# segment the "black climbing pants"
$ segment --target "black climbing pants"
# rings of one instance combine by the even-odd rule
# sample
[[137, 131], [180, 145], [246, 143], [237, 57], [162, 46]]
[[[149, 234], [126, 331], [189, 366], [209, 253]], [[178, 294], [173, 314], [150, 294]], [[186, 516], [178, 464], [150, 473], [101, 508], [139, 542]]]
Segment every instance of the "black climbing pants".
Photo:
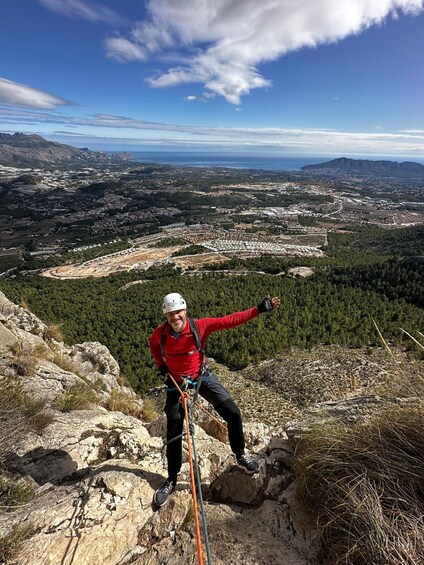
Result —
[[[229, 393], [216, 377], [207, 369], [202, 378], [199, 394], [214, 406], [219, 415], [227, 422], [230, 446], [234, 454], [238, 456], [243, 453], [245, 444], [240, 410]], [[184, 412], [182, 404], [179, 400], [180, 396], [178, 390], [171, 388], [167, 393], [165, 408], [165, 412], [167, 417], [167, 442], [182, 434], [184, 422]], [[167, 445], [166, 452], [169, 478], [175, 481], [182, 465], [182, 436]]]

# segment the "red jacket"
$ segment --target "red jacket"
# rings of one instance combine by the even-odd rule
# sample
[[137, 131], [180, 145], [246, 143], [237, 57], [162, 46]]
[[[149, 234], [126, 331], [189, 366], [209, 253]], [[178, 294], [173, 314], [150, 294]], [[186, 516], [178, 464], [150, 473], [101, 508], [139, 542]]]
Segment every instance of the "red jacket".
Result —
[[[169, 324], [166, 325], [164, 332], [166, 336], [165, 347], [165, 361], [162, 357], [161, 348], [161, 340], [163, 329], [163, 323], [155, 329], [150, 339], [150, 351], [158, 367], [166, 363], [169, 371], [177, 381], [181, 381], [180, 377], [190, 376], [193, 378], [197, 378], [203, 359], [203, 355], [197, 351], [196, 344], [195, 339], [190, 330], [189, 322], [187, 318], [184, 330], [180, 333], [178, 338], [173, 337], [171, 333], [171, 328]], [[203, 350], [204, 349], [207, 338], [212, 332], [228, 329], [241, 325], [258, 316], [258, 310], [256, 306], [245, 311], [235, 313], [219, 318], [204, 318], [195, 320], [198, 330]], [[196, 352], [190, 355], [185, 354], [190, 351], [196, 351]]]

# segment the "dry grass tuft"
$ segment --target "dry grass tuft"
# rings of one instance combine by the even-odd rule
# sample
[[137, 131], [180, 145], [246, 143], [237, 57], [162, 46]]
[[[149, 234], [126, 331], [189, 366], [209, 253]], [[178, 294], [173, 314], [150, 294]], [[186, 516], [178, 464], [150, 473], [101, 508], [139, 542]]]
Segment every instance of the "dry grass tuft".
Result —
[[37, 356], [33, 348], [29, 345], [25, 345], [21, 342], [17, 342], [9, 348], [12, 354], [11, 367], [15, 370], [17, 375], [28, 377], [34, 376], [38, 366], [38, 361]]
[[24, 543], [27, 540], [35, 533], [34, 527], [29, 524], [25, 525], [15, 525], [7, 534], [0, 536], [0, 563], [4, 564], [13, 563], [17, 563], [16, 559], [17, 559]]
[[8, 453], [16, 448], [22, 440], [25, 437], [31, 432], [41, 433], [53, 420], [51, 412], [46, 409], [44, 401], [31, 398], [27, 393], [25, 393], [20, 385], [8, 379], [2, 379], [0, 389], [0, 462], [6, 457]]
[[84, 383], [78, 383], [68, 388], [57, 401], [58, 407], [61, 411], [66, 412], [74, 410], [79, 410], [90, 409], [94, 405], [99, 405], [99, 399], [95, 390], [90, 386]]
[[386, 396], [402, 398], [415, 397], [424, 399], [424, 366], [422, 362], [417, 359], [410, 359], [407, 366], [400, 360], [393, 360], [389, 366], [377, 376], [369, 380], [367, 390], [367, 394], [374, 394], [382, 396]]
[[76, 373], [77, 369], [75, 362], [67, 355], [66, 355], [62, 353], [56, 353], [53, 359], [53, 363], [55, 364], [64, 370], [70, 372]]
[[128, 378], [125, 376], [121, 374], [120, 374], [117, 379], [117, 382], [120, 386], [131, 387], [131, 384]]
[[296, 453], [295, 469], [299, 480], [299, 494], [316, 514], [322, 541], [322, 563], [405, 565], [424, 563], [424, 469], [423, 461], [424, 445], [424, 403], [420, 401], [419, 405], [384, 409], [367, 421], [348, 426], [338, 421], [319, 423], [308, 432], [299, 444]]
[[59, 342], [63, 342], [63, 334], [61, 328], [61, 326], [57, 324], [52, 324], [50, 325], [45, 327], [43, 331], [43, 337], [46, 341], [50, 341], [53, 340]]
[[110, 394], [108, 399], [105, 404], [106, 408], [111, 411], [118, 411], [124, 414], [140, 418], [143, 416], [143, 411], [141, 405], [140, 400], [131, 396], [119, 390], [113, 389]]
[[159, 414], [157, 410], [156, 403], [151, 398], [147, 397], [143, 398], [143, 403], [141, 411], [142, 418], [144, 421], [151, 422], [155, 420], [159, 415]]
[[33, 498], [35, 490], [33, 485], [22, 479], [18, 480], [8, 477], [0, 472], [0, 507], [15, 507], [24, 504]]

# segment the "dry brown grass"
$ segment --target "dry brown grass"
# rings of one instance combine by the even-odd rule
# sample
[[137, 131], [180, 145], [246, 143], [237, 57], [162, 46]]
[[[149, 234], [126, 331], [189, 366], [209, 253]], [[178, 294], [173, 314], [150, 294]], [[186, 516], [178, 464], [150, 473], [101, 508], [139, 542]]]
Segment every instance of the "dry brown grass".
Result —
[[15, 370], [17, 375], [28, 377], [34, 376], [38, 366], [38, 359], [33, 347], [25, 345], [20, 341], [9, 347], [12, 355], [11, 362], [11, 367]]
[[[381, 333], [376, 322], [373, 320], [379, 335], [386, 349], [390, 361], [382, 371], [368, 383], [367, 393], [405, 398], [406, 397], [416, 397], [424, 399], [424, 365], [419, 355], [412, 354], [408, 360], [397, 358], [392, 351]], [[401, 328], [398, 328], [412, 341], [421, 349], [424, 350], [424, 346], [413, 336]], [[422, 337], [421, 332], [416, 332]]]
[[0, 472], [0, 508], [11, 507], [17, 507], [27, 502], [33, 498], [35, 490], [33, 484], [23, 479], [17, 480]]
[[18, 563], [17, 559], [21, 550], [23, 544], [27, 540], [35, 533], [35, 528], [30, 524], [25, 525], [14, 525], [7, 534], [0, 536], [0, 563], [7, 564]]
[[117, 377], [117, 382], [120, 386], [131, 387], [131, 384], [128, 378], [125, 376], [121, 374]]
[[299, 494], [316, 514], [322, 542], [321, 563], [364, 565], [374, 564], [389, 565], [416, 565], [424, 561], [424, 402], [414, 406], [384, 409], [369, 420], [349, 426], [337, 421], [319, 423], [308, 432], [299, 444], [296, 453], [295, 471], [299, 479]]
[[139, 400], [121, 391], [113, 389], [110, 394], [108, 399], [104, 405], [108, 410], [113, 411], [118, 411], [124, 414], [139, 418], [143, 417], [141, 405]]
[[9, 452], [14, 450], [19, 444], [30, 432], [41, 433], [53, 420], [51, 412], [46, 409], [44, 401], [31, 398], [28, 394], [24, 392], [21, 386], [13, 381], [8, 379], [2, 379], [0, 385], [0, 462], [6, 457]]
[[50, 325], [45, 327], [43, 331], [43, 337], [46, 341], [50, 341], [53, 340], [59, 342], [63, 342], [63, 334], [61, 328], [61, 326], [57, 324], [52, 324]]
[[413, 397], [424, 398], [424, 366], [423, 362], [416, 358], [412, 358], [406, 363], [398, 359], [393, 359], [392, 363], [382, 370], [379, 375], [370, 379], [366, 390], [367, 394], [374, 394], [384, 396], [403, 398]]
[[99, 404], [99, 398], [94, 388], [84, 383], [77, 383], [67, 389], [58, 400], [57, 403], [59, 409], [64, 412], [68, 412], [74, 410], [80, 410], [89, 409]]
[[150, 422], [156, 419], [159, 415], [158, 411], [157, 410], [156, 404], [151, 398], [147, 397], [143, 398], [143, 403], [141, 411], [141, 415], [143, 420], [149, 422]]
[[[321, 541], [320, 563], [358, 565], [416, 565], [424, 562], [424, 389], [423, 362], [416, 358], [406, 363], [394, 355], [375, 324], [391, 361], [369, 381], [366, 392], [394, 398], [409, 398], [401, 403], [388, 402], [370, 416], [350, 423], [337, 420], [316, 420], [308, 423], [308, 428], [296, 448], [295, 470], [298, 477], [298, 493], [316, 515]], [[418, 341], [408, 334], [422, 348]]]
[[55, 364], [66, 371], [75, 373], [77, 369], [76, 366], [75, 362], [67, 355], [62, 353], [56, 353], [53, 359], [53, 363]]

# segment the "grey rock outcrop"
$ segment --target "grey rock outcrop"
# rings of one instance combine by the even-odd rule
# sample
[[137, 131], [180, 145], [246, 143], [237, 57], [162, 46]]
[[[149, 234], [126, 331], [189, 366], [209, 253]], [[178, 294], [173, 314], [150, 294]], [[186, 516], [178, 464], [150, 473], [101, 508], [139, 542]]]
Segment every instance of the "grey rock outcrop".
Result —
[[[94, 387], [100, 400], [106, 403], [113, 390], [122, 396], [126, 397], [141, 408], [142, 403], [131, 389], [119, 384], [120, 371], [118, 364], [105, 346], [97, 342], [87, 342], [70, 346], [51, 336], [48, 327], [26, 308], [14, 304], [0, 291], [0, 375], [12, 376], [20, 381], [24, 389], [35, 397], [46, 400], [52, 405], [67, 391], [76, 386], [82, 387], [86, 385]], [[15, 362], [18, 357], [27, 365], [31, 364], [31, 378], [25, 378]]]

